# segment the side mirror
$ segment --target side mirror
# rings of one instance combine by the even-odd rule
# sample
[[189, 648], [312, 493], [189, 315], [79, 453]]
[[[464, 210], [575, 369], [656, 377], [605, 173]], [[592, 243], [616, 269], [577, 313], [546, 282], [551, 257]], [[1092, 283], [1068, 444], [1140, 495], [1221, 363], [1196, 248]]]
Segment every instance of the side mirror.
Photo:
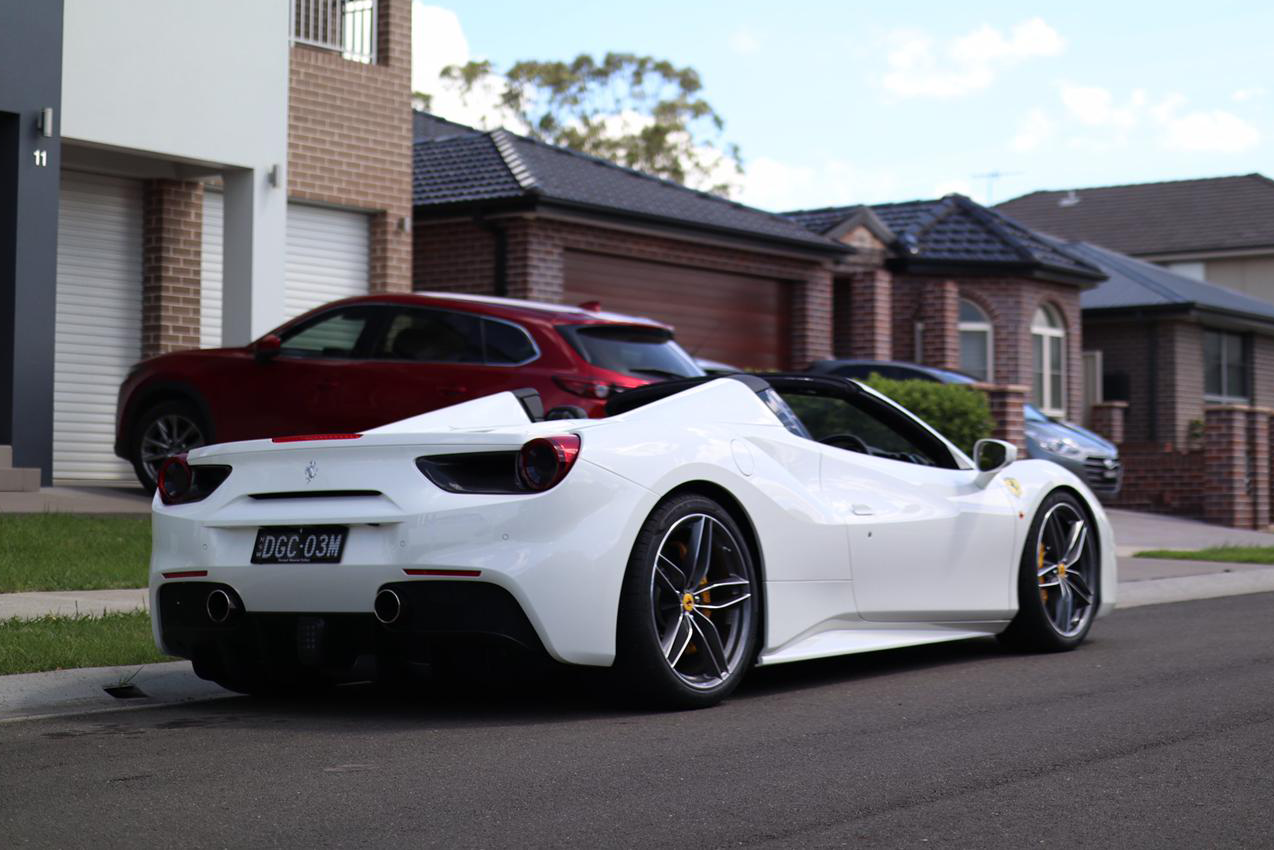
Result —
[[974, 465], [978, 472], [975, 483], [978, 487], [986, 487], [999, 471], [1011, 464], [1017, 459], [1017, 447], [1005, 441], [990, 439], [982, 439], [975, 443], [973, 454]]
[[255, 342], [252, 346], [255, 358], [259, 362], [263, 362], [271, 359], [277, 356], [281, 350], [281, 338], [274, 334], [268, 334]]

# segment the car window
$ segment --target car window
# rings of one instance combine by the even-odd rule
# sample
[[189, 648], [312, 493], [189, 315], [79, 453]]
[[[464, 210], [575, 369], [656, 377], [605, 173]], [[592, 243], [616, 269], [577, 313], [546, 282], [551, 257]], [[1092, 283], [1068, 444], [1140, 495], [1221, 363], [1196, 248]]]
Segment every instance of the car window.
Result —
[[602, 368], [645, 378], [664, 379], [701, 376], [705, 373], [695, 364], [693, 360], [672, 338], [669, 332], [660, 328], [618, 325], [594, 325], [590, 326], [570, 326], [559, 328], [573, 346], [589, 363]]
[[352, 358], [358, 356], [360, 340], [368, 329], [372, 313], [366, 308], [355, 307], [326, 314], [282, 334], [281, 353], [293, 356], [342, 358]]
[[485, 360], [488, 364], [499, 365], [516, 365], [528, 362], [536, 357], [538, 352], [534, 344], [524, 329], [509, 323], [483, 319], [482, 324], [484, 339]]
[[950, 468], [956, 468], [954, 460], [940, 441], [895, 410], [866, 395], [857, 397], [855, 404], [844, 396], [782, 392], [782, 396], [814, 440], [848, 450], [899, 461]]
[[396, 311], [376, 350], [377, 358], [432, 362], [483, 363], [480, 319], [472, 315], [427, 309], [411, 308]]

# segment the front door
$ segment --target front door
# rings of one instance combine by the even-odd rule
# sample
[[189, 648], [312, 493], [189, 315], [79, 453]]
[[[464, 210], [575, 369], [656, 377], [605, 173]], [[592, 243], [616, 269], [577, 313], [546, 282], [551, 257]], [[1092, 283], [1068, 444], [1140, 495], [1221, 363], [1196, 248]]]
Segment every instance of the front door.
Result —
[[836, 509], [846, 525], [854, 593], [859, 613], [865, 620], [923, 622], [1000, 620], [1013, 610], [1012, 583], [1017, 510], [1007, 489], [997, 480], [984, 489], [974, 485], [975, 470], [958, 468], [952, 453], [910, 418], [866, 393], [797, 396], [782, 393], [817, 441], [822, 442], [820, 482], [825, 497]]

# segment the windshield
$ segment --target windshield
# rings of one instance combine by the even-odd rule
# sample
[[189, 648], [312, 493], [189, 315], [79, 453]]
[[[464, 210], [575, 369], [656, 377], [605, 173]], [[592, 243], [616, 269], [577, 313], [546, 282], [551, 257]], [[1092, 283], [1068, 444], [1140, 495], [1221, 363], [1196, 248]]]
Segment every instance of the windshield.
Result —
[[701, 376], [705, 374], [687, 353], [673, 340], [670, 332], [659, 328], [617, 325], [593, 325], [589, 326], [569, 326], [560, 328], [563, 334], [589, 363], [598, 367], [639, 377], [657, 380]]
[[1037, 408], [1033, 405], [1027, 403], [1024, 407], [1024, 418], [1026, 422], [1052, 422], [1053, 420], [1044, 414]]

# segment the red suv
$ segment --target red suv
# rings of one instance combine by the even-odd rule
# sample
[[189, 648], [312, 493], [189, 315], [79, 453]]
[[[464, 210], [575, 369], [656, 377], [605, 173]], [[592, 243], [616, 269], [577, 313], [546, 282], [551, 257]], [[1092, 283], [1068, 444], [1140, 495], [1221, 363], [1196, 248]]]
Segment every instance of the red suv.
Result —
[[672, 340], [672, 329], [652, 320], [602, 312], [597, 304], [574, 307], [484, 296], [434, 293], [353, 297], [320, 307], [291, 321], [246, 347], [169, 353], [136, 364], [119, 389], [115, 453], [133, 464], [140, 483], [153, 490], [158, 465], [169, 455], [209, 443], [304, 433], [355, 432], [494, 392], [529, 387], [538, 390], [547, 411], [599, 417], [610, 392], [663, 379], [703, 374], [691, 357]]

